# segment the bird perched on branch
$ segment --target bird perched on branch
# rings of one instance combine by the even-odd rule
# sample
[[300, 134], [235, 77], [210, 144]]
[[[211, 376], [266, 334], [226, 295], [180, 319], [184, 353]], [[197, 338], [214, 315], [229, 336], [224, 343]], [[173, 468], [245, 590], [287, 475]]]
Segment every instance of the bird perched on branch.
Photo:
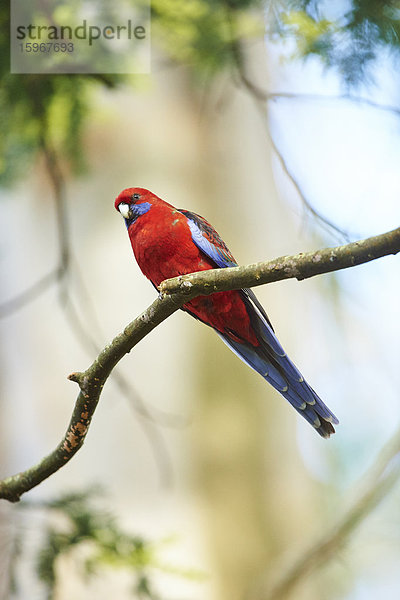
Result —
[[[269, 382], [316, 430], [325, 439], [335, 432], [333, 425], [338, 423], [337, 419], [307, 382], [286, 354], [278, 340], [266, 313], [253, 292], [249, 289], [219, 292], [206, 296], [199, 296], [182, 305], [183, 310], [202, 322], [212, 327], [237, 356]], [[166, 279], [198, 271], [237, 266], [235, 259], [215, 229], [202, 217], [186, 210], [178, 209], [144, 188], [128, 188], [121, 192], [115, 201], [115, 207], [124, 218], [135, 257], [141, 270], [156, 288]]]

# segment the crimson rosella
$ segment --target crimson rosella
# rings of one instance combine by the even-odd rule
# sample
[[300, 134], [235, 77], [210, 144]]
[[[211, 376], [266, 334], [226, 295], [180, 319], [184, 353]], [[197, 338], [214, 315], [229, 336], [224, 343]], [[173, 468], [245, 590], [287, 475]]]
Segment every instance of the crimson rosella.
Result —
[[[213, 328], [236, 355], [265, 379], [314, 427], [321, 436], [326, 438], [336, 431], [332, 425], [338, 423], [337, 419], [306, 381], [280, 345], [266, 313], [250, 288], [240, 290], [219, 292], [206, 296], [199, 296], [184, 304], [182, 309], [197, 319]], [[128, 188], [121, 192], [115, 201], [115, 207], [124, 218], [135, 257], [142, 272], [157, 288], [163, 280], [181, 275], [204, 270], [237, 266], [236, 262], [226, 245], [212, 226], [202, 217], [186, 210], [178, 209], [144, 188]]]

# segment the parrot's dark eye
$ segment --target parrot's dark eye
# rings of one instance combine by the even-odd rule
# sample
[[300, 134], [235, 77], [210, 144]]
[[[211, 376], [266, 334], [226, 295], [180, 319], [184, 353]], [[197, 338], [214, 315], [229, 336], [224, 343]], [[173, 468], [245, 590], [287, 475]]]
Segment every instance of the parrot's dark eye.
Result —
[[139, 200], [140, 198], [140, 194], [136, 193], [135, 192], [132, 196], [132, 199], [135, 200]]

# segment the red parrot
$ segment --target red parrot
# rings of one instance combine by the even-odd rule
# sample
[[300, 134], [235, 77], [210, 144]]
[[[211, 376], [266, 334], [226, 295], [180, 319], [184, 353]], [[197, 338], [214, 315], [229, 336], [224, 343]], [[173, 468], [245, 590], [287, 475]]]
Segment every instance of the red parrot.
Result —
[[[219, 292], [206, 296], [199, 296], [184, 304], [182, 309], [197, 319], [213, 328], [236, 355], [265, 379], [312, 425], [321, 436], [326, 438], [335, 432], [333, 425], [339, 421], [310, 386], [286, 354], [278, 340], [267, 315], [251, 289]], [[235, 259], [215, 229], [202, 217], [186, 210], [177, 209], [148, 190], [141, 188], [128, 188], [121, 192], [115, 201], [115, 207], [124, 218], [135, 257], [142, 272], [157, 288], [163, 280], [181, 275], [204, 270], [237, 266]]]

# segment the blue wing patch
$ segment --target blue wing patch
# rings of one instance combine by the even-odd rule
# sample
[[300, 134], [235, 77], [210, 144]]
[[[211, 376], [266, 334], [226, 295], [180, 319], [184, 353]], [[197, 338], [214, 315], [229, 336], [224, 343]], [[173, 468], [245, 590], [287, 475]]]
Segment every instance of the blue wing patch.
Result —
[[192, 212], [180, 209], [179, 211], [186, 217], [192, 236], [193, 241], [200, 250], [215, 262], [216, 266], [223, 268], [238, 266], [234, 258], [225, 243], [212, 226], [202, 217]]

